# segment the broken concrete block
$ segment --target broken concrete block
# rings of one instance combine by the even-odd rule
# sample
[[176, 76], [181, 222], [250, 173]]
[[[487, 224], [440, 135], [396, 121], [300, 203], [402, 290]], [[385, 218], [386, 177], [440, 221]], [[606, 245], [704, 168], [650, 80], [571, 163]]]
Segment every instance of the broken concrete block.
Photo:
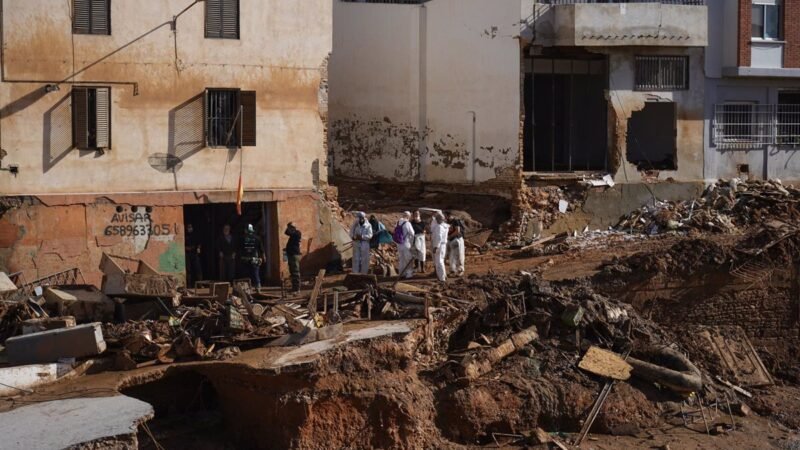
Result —
[[23, 335], [64, 328], [68, 328], [76, 326], [76, 321], [74, 317], [70, 316], [65, 316], [61, 317], [43, 318], [25, 320], [22, 324], [22, 331]]
[[107, 349], [103, 336], [100, 322], [73, 327], [47, 331], [9, 338], [5, 343], [8, 360], [13, 364], [29, 364], [53, 362], [63, 358], [78, 358], [100, 354]]
[[73, 370], [72, 364], [64, 363], [51, 363], [49, 364], [39, 364], [9, 367], [0, 368], [0, 396], [19, 395], [24, 390], [31, 390], [31, 388], [47, 384], [54, 382], [68, 374]]
[[77, 298], [77, 301], [65, 304], [63, 310], [59, 310], [62, 315], [74, 316], [78, 323], [97, 322], [110, 322], [114, 320], [115, 306], [114, 302], [95, 287], [90, 285], [76, 285], [74, 286], [64, 286], [59, 288], [60, 291], [70, 294]]
[[572, 306], [567, 308], [561, 316], [561, 320], [564, 325], [574, 328], [578, 326], [584, 315], [585, 311], [581, 306]]
[[0, 272], [0, 299], [6, 295], [14, 292], [18, 290], [17, 286], [14, 284], [5, 272]]
[[61, 307], [70, 303], [77, 301], [77, 297], [58, 288], [51, 287], [47, 287], [44, 291], [43, 295], [46, 301], [46, 304], [57, 307]]

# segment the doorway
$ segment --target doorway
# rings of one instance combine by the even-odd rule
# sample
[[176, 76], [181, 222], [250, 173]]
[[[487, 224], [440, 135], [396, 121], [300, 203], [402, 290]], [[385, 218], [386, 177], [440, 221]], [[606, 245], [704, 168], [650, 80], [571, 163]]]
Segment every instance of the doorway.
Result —
[[639, 170], [677, 170], [677, 126], [676, 105], [672, 102], [646, 102], [643, 109], [632, 113], [628, 121], [627, 142], [627, 160], [632, 164], [636, 165]]
[[[275, 202], [251, 202], [242, 204], [242, 215], [237, 215], [235, 203], [184, 205], [184, 230], [190, 223], [193, 227], [194, 241], [201, 246], [200, 265], [203, 280], [222, 280], [227, 281], [221, 271], [221, 263], [219, 255], [223, 242], [223, 228], [226, 224], [230, 225], [235, 247], [238, 248], [248, 224], [252, 224], [264, 248], [266, 258], [261, 268], [261, 279], [269, 283], [280, 282], [280, 254], [274, 240], [277, 236], [277, 208]], [[247, 278], [249, 272], [237, 256], [234, 271], [234, 278]], [[187, 273], [189, 270], [189, 264], [187, 260]]]
[[604, 95], [607, 84], [606, 57], [594, 55], [577, 55], [569, 57], [533, 57], [530, 61], [530, 69], [525, 78], [525, 99], [526, 121], [524, 129], [524, 170], [546, 172], [575, 171], [604, 171], [607, 166], [607, 103]]

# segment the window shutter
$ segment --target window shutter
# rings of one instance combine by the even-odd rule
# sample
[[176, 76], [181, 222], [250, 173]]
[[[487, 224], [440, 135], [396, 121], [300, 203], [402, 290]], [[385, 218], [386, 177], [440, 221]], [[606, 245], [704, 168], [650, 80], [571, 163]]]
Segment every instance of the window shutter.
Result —
[[206, 33], [206, 37], [213, 38], [222, 38], [222, 25], [221, 27], [222, 19], [222, 0], [206, 0], [206, 19], [205, 23]]
[[91, 0], [91, 34], [97, 34], [106, 35], [110, 34], [110, 0]]
[[222, 9], [222, 24], [221, 37], [228, 39], [239, 39], [239, 0], [221, 0], [223, 8]]
[[90, 18], [91, 6], [90, 2], [94, 0], [73, 0], [73, 32], [80, 34], [90, 34]]
[[88, 93], [86, 88], [73, 88], [72, 93], [72, 105], [73, 143], [74, 147], [80, 149], [88, 149]]
[[242, 128], [241, 133], [242, 139], [241, 146], [256, 146], [256, 91], [240, 91], [240, 102], [242, 109], [242, 120], [241, 124]]
[[96, 148], [106, 149], [110, 148], [110, 132], [111, 128], [110, 111], [110, 88], [96, 88]]

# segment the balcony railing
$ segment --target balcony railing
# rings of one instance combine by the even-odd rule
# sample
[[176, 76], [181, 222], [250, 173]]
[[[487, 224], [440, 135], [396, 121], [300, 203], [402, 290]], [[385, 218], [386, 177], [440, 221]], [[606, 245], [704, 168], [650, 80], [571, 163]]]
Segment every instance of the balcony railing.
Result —
[[685, 5], [702, 6], [706, 4], [706, 0], [539, 0], [539, 3], [554, 5], [577, 4], [613, 4], [636, 3], [656, 3], [676, 5]]

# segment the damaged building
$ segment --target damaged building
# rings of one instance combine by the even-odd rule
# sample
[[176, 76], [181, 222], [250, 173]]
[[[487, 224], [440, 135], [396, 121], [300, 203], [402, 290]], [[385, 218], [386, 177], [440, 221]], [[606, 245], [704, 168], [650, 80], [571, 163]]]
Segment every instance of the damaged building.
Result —
[[708, 11], [704, 1], [625, 2], [485, 0], [376, 1], [360, 2], [339, 0], [334, 3], [334, 49], [331, 65], [331, 162], [334, 177], [384, 180], [458, 186], [510, 197], [512, 185], [526, 178], [530, 184], [611, 175], [624, 195], [627, 186], [667, 180], [687, 183], [662, 190], [665, 197], [695, 194], [703, 178], [704, 48], [707, 44]]
[[709, 0], [708, 5], [710, 14], [719, 19], [710, 22], [709, 44], [706, 53], [706, 88], [705, 179], [736, 177], [766, 179], [797, 180], [800, 167], [796, 154], [800, 146], [800, 2], [789, 0], [752, 0], [743, 1]]
[[[253, 224], [268, 253], [262, 276], [271, 281], [280, 279], [284, 228], [291, 220], [304, 232], [304, 267], [310, 271], [327, 262], [331, 232], [328, 208], [320, 200], [319, 188], [327, 182], [324, 115], [327, 95], [326, 67], [331, 48], [331, 5], [330, 1], [275, 2], [214, 0], [141, 2], [82, 0], [57, 3], [35, 0], [4, 3], [2, 14], [2, 118], [0, 134], [0, 192], [5, 195], [0, 213], [0, 271], [22, 272], [28, 281], [73, 267], [80, 268], [88, 283], [100, 284], [99, 264], [103, 253], [125, 260], [142, 260], [163, 273], [184, 275], [186, 225], [194, 224], [205, 274], [218, 274], [217, 246], [223, 225], [231, 224], [234, 236], [243, 234], [246, 224]], [[241, 215], [235, 210], [239, 185], [243, 190]]]

